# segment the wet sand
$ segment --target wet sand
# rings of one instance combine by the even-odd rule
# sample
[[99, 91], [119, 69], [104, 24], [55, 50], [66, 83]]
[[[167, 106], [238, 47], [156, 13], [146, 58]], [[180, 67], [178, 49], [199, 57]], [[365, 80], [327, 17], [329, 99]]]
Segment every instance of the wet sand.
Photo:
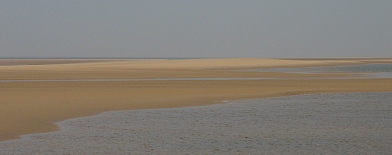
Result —
[[58, 123], [62, 131], [40, 134], [25, 135], [20, 139], [0, 143], [0, 154], [7, 154], [141, 154], [389, 154], [392, 150], [392, 124], [391, 119], [392, 101], [392, 92], [387, 93], [347, 93], [303, 95], [265, 99], [231, 101], [226, 104], [181, 108], [105, 112], [99, 115], [62, 121]]
[[[315, 66], [349, 64], [360, 64], [374, 62], [392, 63], [391, 59], [368, 59], [310, 60], [249, 59], [197, 59], [193, 60], [173, 60], [105, 61], [58, 64], [53, 63], [36, 65], [8, 65], [0, 66], [0, 80], [55, 80], [48, 82], [0, 82], [0, 140], [8, 140], [17, 138], [21, 135], [25, 134], [55, 131], [59, 129], [55, 122], [73, 118], [95, 115], [105, 111], [160, 108], [168, 108], [206, 105], [220, 103], [224, 100], [231, 100], [270, 97], [304, 94], [341, 92], [377, 92], [392, 91], [392, 79], [322, 79], [332, 77], [345, 77], [350, 75], [342, 73], [324, 73], [310, 74], [280, 73], [248, 72], [238, 71], [239, 69], [262, 68]], [[127, 81], [110, 81], [110, 79], [132, 79], [133, 78], [264, 78], [279, 78], [281, 79], [244, 80], [183, 80], [177, 81], [173, 80]], [[76, 81], [85, 79], [109, 79], [108, 81]], [[75, 81], [60, 81], [62, 80], [77, 80]]]

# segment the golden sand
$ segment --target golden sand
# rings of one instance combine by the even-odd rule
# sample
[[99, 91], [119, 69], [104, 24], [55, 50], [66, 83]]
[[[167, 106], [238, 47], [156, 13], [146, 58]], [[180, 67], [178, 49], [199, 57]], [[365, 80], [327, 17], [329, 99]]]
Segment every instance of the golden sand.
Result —
[[[54, 122], [72, 118], [94, 115], [104, 111], [155, 108], [166, 108], [203, 105], [218, 103], [223, 100], [230, 100], [279, 96], [302, 94], [344, 92], [365, 92], [392, 91], [392, 79], [324, 79], [334, 77], [346, 77], [346, 74], [336, 73], [301, 74], [279, 73], [250, 72], [238, 71], [238, 69], [259, 68], [316, 66], [350, 64], [375, 63], [392, 63], [392, 59], [337, 59], [311, 60], [255, 59], [194, 59], [192, 60], [114, 60], [80, 61], [64, 61], [60, 62], [52, 61], [31, 63], [21, 62], [26, 60], [7, 62], [0, 59], [0, 80], [39, 80], [32, 82], [0, 82], [0, 140], [14, 139], [23, 134], [54, 131], [59, 129]], [[131, 79], [134, 78], [285, 78], [283, 79], [253, 80], [183, 80], [179, 81], [165, 80], [137, 81], [110, 81], [110, 79]], [[90, 79], [108, 79], [108, 81], [82, 81]], [[40, 80], [83, 80], [81, 81], [38, 81]]]

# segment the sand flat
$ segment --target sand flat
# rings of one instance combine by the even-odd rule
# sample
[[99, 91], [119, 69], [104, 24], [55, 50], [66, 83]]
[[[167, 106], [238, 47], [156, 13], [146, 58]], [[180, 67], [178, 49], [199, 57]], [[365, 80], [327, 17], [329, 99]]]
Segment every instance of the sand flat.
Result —
[[56, 123], [61, 127], [61, 131], [46, 133], [24, 135], [19, 139], [10, 141], [0, 142], [0, 153], [5, 154], [150, 154], [389, 154], [392, 150], [392, 122], [391, 105], [392, 92], [383, 92], [379, 93], [347, 93], [300, 95], [262, 99], [231, 101], [216, 105], [161, 109], [111, 111], [88, 117], [70, 119]]
[[[248, 59], [201, 59], [179, 60], [133, 60], [85, 62], [58, 64], [45, 64], [46, 60], [39, 65], [0, 66], [1, 75], [0, 80], [30, 79], [91, 79], [114, 78], [197, 78], [201, 77], [208, 78], [216, 77], [217, 78], [240, 77], [304, 77], [300, 74], [270, 73], [237, 72], [238, 69], [260, 68], [283, 67], [294, 67], [335, 65], [344, 64], [362, 64], [364, 60], [351, 59], [335, 60], [294, 60], [272, 59]], [[312, 75], [307, 75], [307, 77], [315, 77]], [[322, 76], [331, 76], [330, 74]]]
[[[31, 79], [104, 79], [133, 78], [232, 78], [270, 77], [287, 78], [278, 80], [207, 80], [199, 81], [195, 80], [167, 81], [163, 80], [139, 81], [65, 82], [0, 82], [0, 140], [10, 140], [24, 134], [54, 131], [59, 129], [54, 123], [62, 120], [98, 114], [104, 111], [179, 107], [214, 104], [224, 100], [230, 100], [302, 94], [344, 92], [379, 92], [392, 91], [392, 79], [316, 79], [320, 77], [344, 77], [344, 74], [305, 74], [276, 73], [239, 72], [235, 69], [254, 68], [317, 66], [324, 65], [359, 64], [379, 61], [374, 59], [310, 60], [249, 59], [195, 59], [193, 60], [159, 60], [83, 62], [62, 64], [52, 64], [9, 66], [0, 66], [0, 80]], [[391, 61], [388, 59], [379, 59], [384, 63]]]
[[[322, 60], [308, 59], [304, 60], [274, 59], [250, 58], [227, 58], [225, 59], [189, 59], [169, 60], [165, 59], [139, 60], [123, 60], [119, 61], [113, 60], [84, 60], [77, 61], [76, 59], [74, 64], [70, 59], [69, 61], [61, 60], [56, 64], [56, 60], [51, 60], [53, 61], [46, 60], [34, 62], [41, 65], [17, 65], [5, 66], [1, 67], [2, 69], [9, 68], [15, 70], [15, 69], [44, 70], [49, 70], [58, 69], [65, 70], [72, 69], [70, 70], [81, 69], [87, 69], [91, 70], [94, 69], [111, 68], [120, 69], [124, 68], [129, 69], [211, 69], [234, 68], [250, 68], [255, 67], [259, 68], [262, 67], [266, 68], [271, 67], [282, 67], [289, 66], [293, 67], [298, 66], [331, 65], [336, 64], [352, 64], [363, 63], [367, 60], [359, 59], [341, 59], [333, 60], [335, 59]], [[373, 62], [378, 60], [387, 61], [383, 59], [369, 59]], [[20, 60], [23, 62], [28, 60]], [[0, 60], [0, 61], [7, 61], [5, 60]]]

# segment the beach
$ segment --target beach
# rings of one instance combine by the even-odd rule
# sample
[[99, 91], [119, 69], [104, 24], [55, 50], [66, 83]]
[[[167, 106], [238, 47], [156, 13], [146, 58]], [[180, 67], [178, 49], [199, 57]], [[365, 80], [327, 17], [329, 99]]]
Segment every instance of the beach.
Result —
[[355, 78], [356, 73], [314, 73], [310, 74], [267, 72], [247, 72], [242, 70], [251, 69], [293, 67], [328, 66], [351, 64], [384, 63], [392, 63], [392, 59], [264, 59], [200, 59], [164, 60], [159, 60], [105, 60], [83, 61], [64, 61], [56, 63], [56, 60], [30, 63], [14, 61], [7, 63], [3, 59], [0, 68], [0, 141], [15, 139], [26, 134], [52, 132], [61, 129], [54, 123], [70, 119], [95, 115], [108, 111], [186, 107], [195, 106], [201, 106], [221, 103], [226, 100], [250, 99], [308, 94], [351, 92], [392, 92], [392, 78]]
[[206, 106], [139, 110], [129, 110], [105, 112], [98, 115], [67, 120], [55, 123], [61, 127], [61, 131], [47, 133], [24, 135], [19, 139], [2, 142], [0, 146], [0, 154], [12, 154], [389, 154], [392, 150], [392, 125], [390, 112], [391, 108], [392, 92], [379, 92], [377, 93], [344, 93], [299, 95], [261, 99], [224, 101], [226, 103]]

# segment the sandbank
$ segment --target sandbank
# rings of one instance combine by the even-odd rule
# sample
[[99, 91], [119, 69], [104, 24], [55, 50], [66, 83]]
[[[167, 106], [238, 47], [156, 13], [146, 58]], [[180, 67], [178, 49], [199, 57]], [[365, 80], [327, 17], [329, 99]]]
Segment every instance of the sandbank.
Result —
[[[224, 100], [232, 100], [319, 93], [348, 92], [381, 92], [392, 91], [392, 79], [328, 79], [332, 77], [344, 77], [349, 75], [342, 73], [328, 73], [306, 74], [284, 73], [249, 72], [237, 71], [241, 69], [287, 67], [298, 67], [374, 63], [392, 63], [392, 59], [307, 59], [303, 60], [295, 59], [189, 59], [185, 60], [101, 60], [81, 62], [69, 62], [63, 63], [51, 61], [32, 64], [13, 63], [18, 65], [7, 64], [1, 59], [0, 61], [0, 80], [61, 80], [48, 82], [41, 81], [29, 82], [0, 82], [0, 140], [14, 139], [24, 134], [47, 132], [58, 130], [58, 128], [54, 123], [62, 120], [99, 114], [104, 111], [142, 109], [167, 108], [206, 105], [218, 103]], [[278, 80], [271, 79], [259, 80], [186, 80], [176, 81], [160, 80], [138, 81], [60, 81], [68, 79], [128, 79], [146, 78], [150, 79], [159, 78], [282, 78]]]

